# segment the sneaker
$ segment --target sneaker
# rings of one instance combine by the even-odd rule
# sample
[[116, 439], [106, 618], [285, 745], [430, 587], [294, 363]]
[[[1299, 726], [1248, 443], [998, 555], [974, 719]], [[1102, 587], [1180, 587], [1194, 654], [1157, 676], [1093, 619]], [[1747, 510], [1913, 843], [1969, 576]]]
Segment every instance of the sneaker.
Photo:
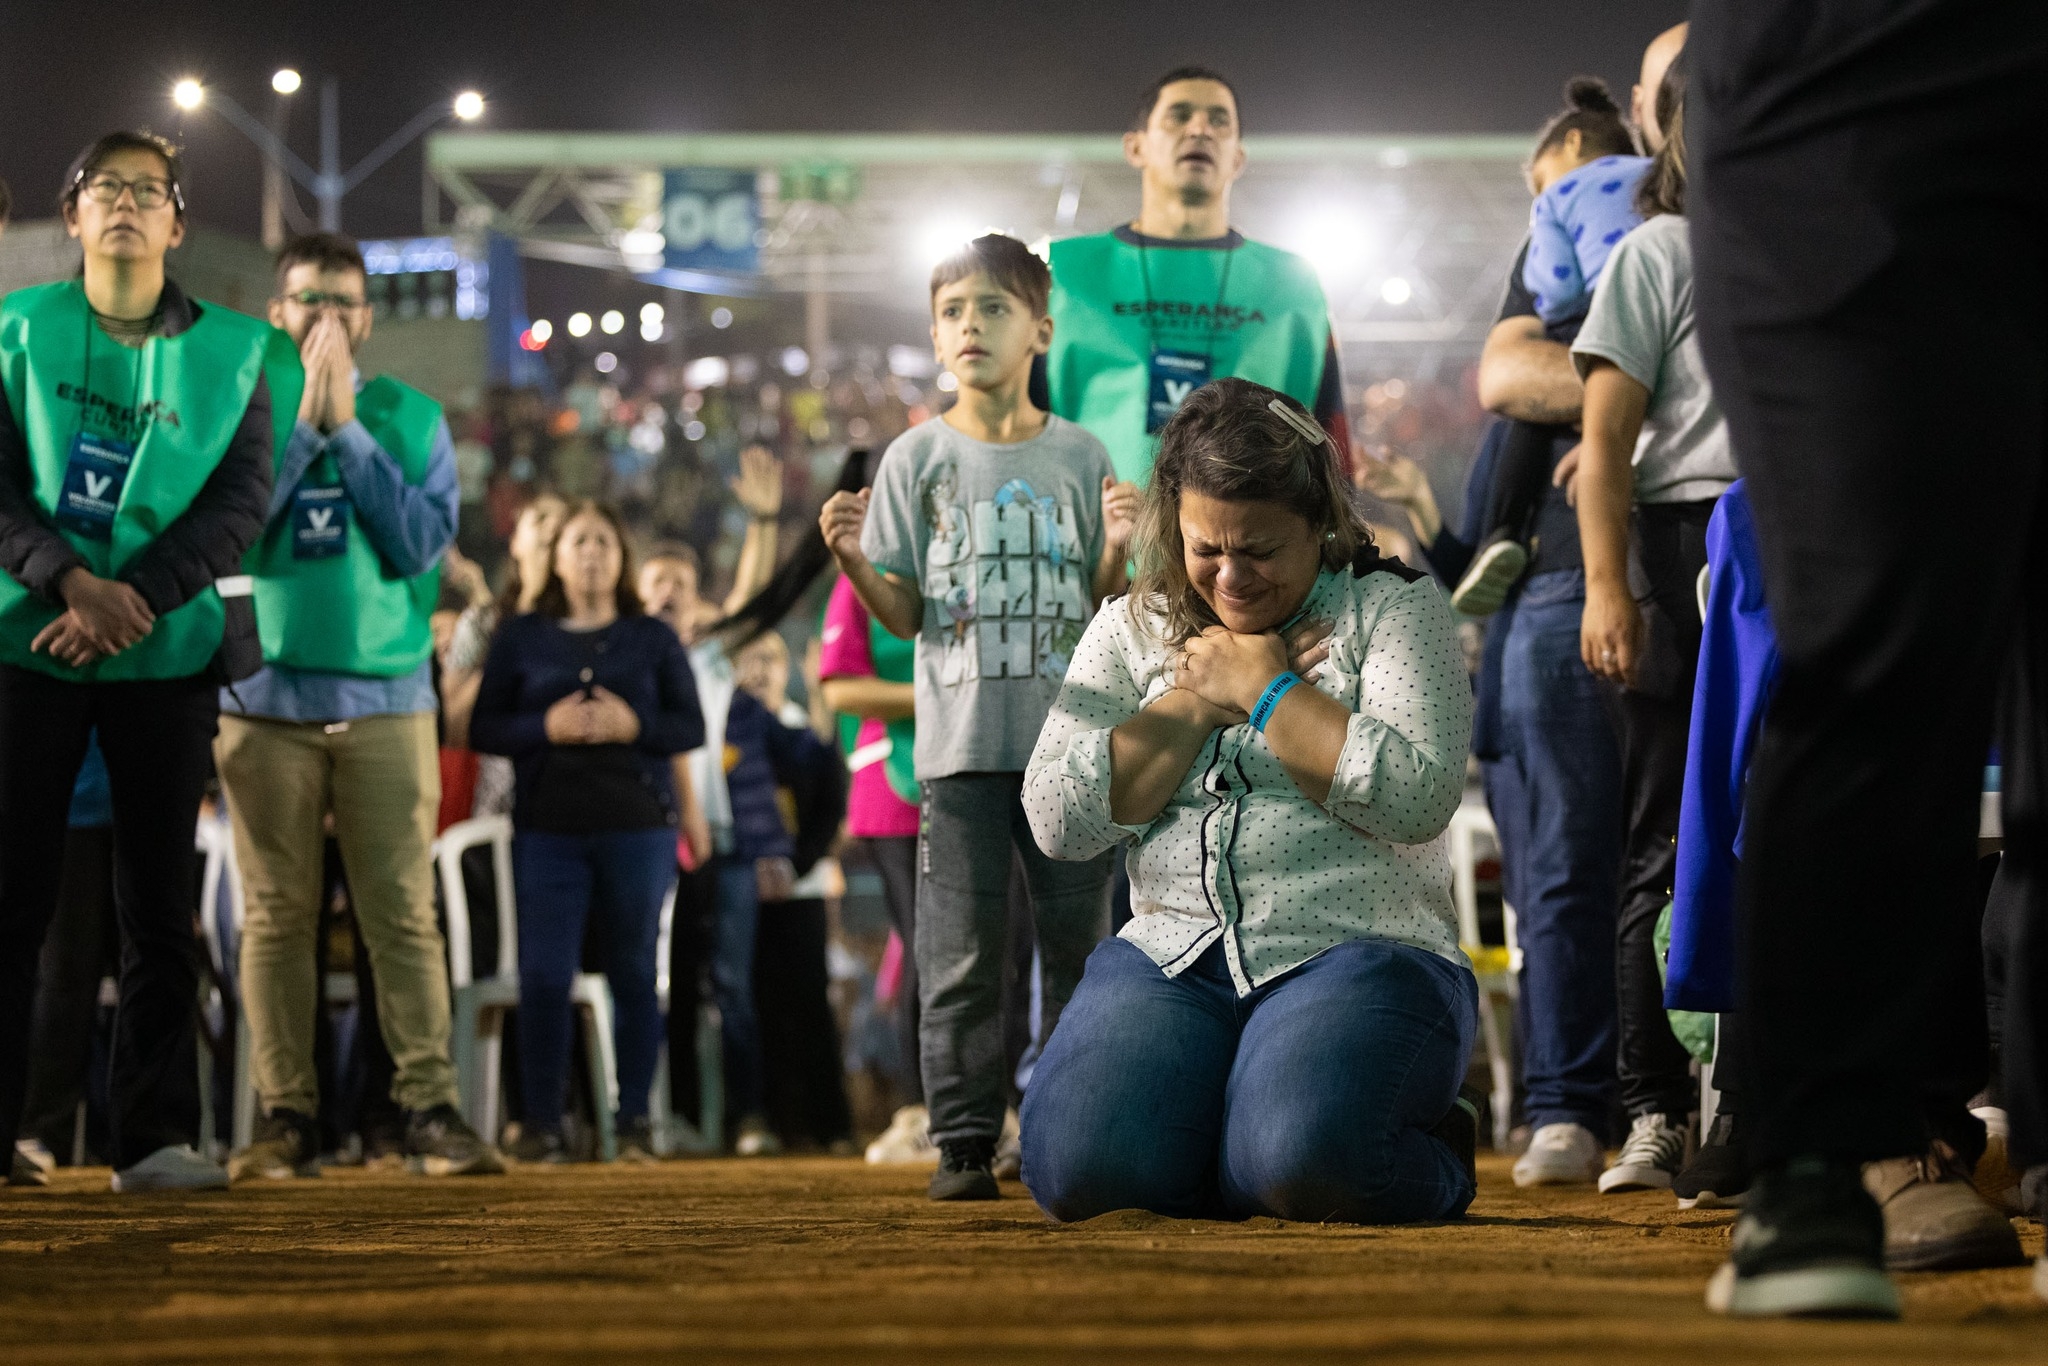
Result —
[[867, 1146], [864, 1156], [869, 1165], [935, 1166], [939, 1155], [929, 1136], [929, 1114], [924, 1105], [907, 1105], [896, 1111], [888, 1128]]
[[254, 1180], [283, 1180], [318, 1177], [321, 1173], [317, 1124], [310, 1116], [289, 1107], [279, 1107], [258, 1118], [251, 1145], [230, 1157], [226, 1168], [230, 1182], [236, 1184]]
[[1671, 1182], [1679, 1210], [1741, 1208], [1751, 1177], [1746, 1157], [1735, 1129], [1735, 1116], [1723, 1113], [1716, 1117], [1700, 1147]]
[[1885, 1265], [1892, 1270], [1952, 1270], [2021, 1265], [2024, 1261], [2021, 1244], [2008, 1218], [1977, 1193], [1968, 1170], [1951, 1147], [1937, 1139], [1924, 1153], [1863, 1164], [1863, 1185], [1883, 1211]]
[[1599, 1179], [1604, 1158], [1602, 1145], [1589, 1128], [1578, 1123], [1562, 1122], [1538, 1126], [1530, 1137], [1528, 1148], [1513, 1166], [1513, 1180], [1517, 1187], [1590, 1184]]
[[659, 1156], [655, 1149], [653, 1128], [650, 1117], [642, 1116], [625, 1123], [619, 1127], [617, 1141], [618, 1159], [623, 1162], [646, 1164], [659, 1162]]
[[225, 1168], [199, 1154], [191, 1145], [165, 1145], [129, 1167], [116, 1170], [111, 1177], [111, 1189], [117, 1193], [210, 1190], [227, 1188], [230, 1179]]
[[1528, 564], [1528, 552], [1509, 532], [1499, 531], [1487, 540], [1475, 554], [1469, 568], [1452, 593], [1450, 601], [1454, 610], [1468, 616], [1485, 617], [1497, 612], [1504, 603], [1509, 592], [1522, 575]]
[[18, 1140], [11, 1156], [10, 1171], [6, 1181], [6, 1185], [20, 1187], [43, 1187], [50, 1184], [50, 1172], [54, 1165], [54, 1160], [37, 1140]]
[[935, 1201], [995, 1200], [1000, 1198], [1000, 1191], [992, 1168], [995, 1143], [986, 1137], [942, 1141], [939, 1164], [929, 1182], [928, 1197]]
[[1479, 1128], [1479, 1105], [1484, 1095], [1467, 1086], [1462, 1087], [1450, 1110], [1428, 1133], [1446, 1144], [1458, 1158], [1475, 1190], [1477, 1185], [1476, 1156]]
[[780, 1140], [761, 1115], [750, 1115], [740, 1122], [734, 1146], [735, 1154], [742, 1157], [758, 1157], [779, 1155], [784, 1148]]
[[1009, 1107], [1005, 1114], [1002, 1131], [998, 1139], [991, 1166], [992, 1174], [999, 1180], [1018, 1180], [1021, 1175], [1021, 1131], [1018, 1110]]
[[506, 1165], [497, 1150], [474, 1131], [453, 1104], [443, 1102], [427, 1109], [408, 1112], [405, 1145], [407, 1168], [416, 1174], [437, 1177], [504, 1173]]
[[1707, 1289], [1706, 1304], [1712, 1312], [1743, 1317], [1898, 1318], [1900, 1310], [1899, 1294], [1884, 1270], [1884, 1217], [1864, 1187], [1856, 1165], [1808, 1157], [1756, 1177], [1744, 1212], [1733, 1226], [1731, 1258], [1716, 1271]]
[[508, 1156], [518, 1165], [559, 1165], [568, 1163], [571, 1159], [562, 1134], [557, 1131], [523, 1130], [512, 1141], [507, 1151]]
[[1601, 1194], [1671, 1188], [1684, 1162], [1688, 1138], [1687, 1126], [1661, 1114], [1648, 1114], [1635, 1117], [1629, 1134], [1615, 1160], [1600, 1176], [1597, 1184]]

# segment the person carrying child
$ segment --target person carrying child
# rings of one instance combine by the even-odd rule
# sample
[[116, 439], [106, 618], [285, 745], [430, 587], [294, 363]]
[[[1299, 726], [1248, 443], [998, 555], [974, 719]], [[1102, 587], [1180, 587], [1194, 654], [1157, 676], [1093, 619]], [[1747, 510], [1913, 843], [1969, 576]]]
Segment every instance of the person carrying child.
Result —
[[825, 542], [868, 610], [895, 636], [916, 639], [916, 775], [922, 789], [915, 945], [922, 1007], [921, 1060], [933, 1139], [942, 1156], [929, 1188], [933, 1199], [993, 1199], [1000, 1195], [991, 1166], [1005, 1111], [1000, 999], [1008, 879], [1014, 849], [1030, 885], [1043, 968], [1042, 1038], [1050, 1033], [1093, 947], [1107, 930], [1108, 854], [1077, 862], [1054, 862], [1035, 845], [1020, 801], [1025, 765], [1084, 629], [1104, 595], [1122, 590], [1137, 490], [1117, 482], [1104, 445], [1080, 427], [1040, 410], [1028, 397], [1031, 364], [1051, 344], [1050, 271], [1021, 242], [991, 233], [938, 265], [931, 284], [935, 357], [959, 380], [959, 402], [891, 443], [868, 490], [835, 493], [820, 513]]
[[[1635, 154], [1635, 137], [1602, 80], [1575, 76], [1565, 87], [1566, 107], [1543, 128], [1527, 171], [1533, 195], [1529, 238], [1517, 270], [1522, 284], [1532, 297], [1547, 339], [1568, 344], [1576, 338], [1610, 254], [1623, 237], [1643, 220], [1633, 201], [1651, 159]], [[1452, 607], [1467, 615], [1486, 617], [1499, 609], [1531, 560], [1528, 527], [1560, 430], [1554, 425], [1512, 420], [1487, 496], [1484, 540], [1452, 594]]]

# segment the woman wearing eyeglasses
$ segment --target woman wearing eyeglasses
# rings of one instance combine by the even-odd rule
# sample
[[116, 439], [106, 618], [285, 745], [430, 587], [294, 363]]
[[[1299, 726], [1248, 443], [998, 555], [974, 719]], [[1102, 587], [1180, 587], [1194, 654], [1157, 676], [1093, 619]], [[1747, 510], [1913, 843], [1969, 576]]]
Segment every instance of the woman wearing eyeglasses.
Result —
[[83, 250], [78, 278], [12, 292], [0, 306], [0, 590], [0, 1139], [13, 1140], [22, 1105], [38, 948], [56, 901], [68, 802], [89, 734], [96, 728], [111, 780], [123, 955], [111, 1085], [115, 1191], [224, 1186], [225, 1171], [193, 1150], [199, 1128], [194, 1029], [200, 951], [193, 920], [194, 832], [217, 716], [218, 656], [227, 613], [214, 581], [233, 574], [264, 524], [278, 439], [272, 407], [288, 416], [298, 408], [299, 368], [288, 338], [260, 320], [192, 300], [164, 276], [164, 254], [184, 237], [177, 149], [149, 133], [118, 132], [99, 139], [72, 164], [60, 201], [65, 224]]

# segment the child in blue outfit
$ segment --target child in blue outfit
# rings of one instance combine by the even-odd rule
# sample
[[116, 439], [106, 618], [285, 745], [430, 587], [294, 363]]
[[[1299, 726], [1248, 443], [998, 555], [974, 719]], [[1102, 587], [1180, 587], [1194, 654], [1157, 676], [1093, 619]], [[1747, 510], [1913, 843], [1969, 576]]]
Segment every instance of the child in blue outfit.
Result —
[[[1621, 238], [1642, 221], [1633, 200], [1651, 159], [1636, 155], [1634, 136], [1602, 81], [1576, 77], [1566, 88], [1567, 107], [1544, 130], [1528, 169], [1534, 198], [1528, 242], [1510, 286], [1500, 317], [1537, 315], [1548, 339], [1567, 344], [1575, 339], [1606, 261]], [[1467, 615], [1488, 616], [1499, 608], [1528, 565], [1532, 550], [1523, 543], [1559, 438], [1571, 434], [1569, 427], [1512, 420], [1489, 490], [1483, 526], [1488, 534], [1452, 594], [1452, 606]]]

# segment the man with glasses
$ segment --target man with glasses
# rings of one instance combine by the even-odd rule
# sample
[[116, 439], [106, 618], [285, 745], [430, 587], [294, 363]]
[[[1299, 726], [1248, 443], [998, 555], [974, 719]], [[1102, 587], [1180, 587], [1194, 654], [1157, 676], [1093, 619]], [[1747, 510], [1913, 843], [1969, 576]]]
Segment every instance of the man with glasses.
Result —
[[119, 1008], [110, 1066], [115, 1191], [218, 1188], [227, 1174], [195, 1150], [199, 1127], [195, 1025], [201, 951], [194, 929], [195, 829], [215, 726], [226, 608], [214, 581], [233, 573], [262, 528], [277, 440], [272, 402], [297, 404], [298, 366], [282, 336], [259, 320], [191, 299], [165, 276], [165, 253], [183, 238], [185, 213], [176, 148], [149, 133], [118, 132], [99, 139], [71, 165], [62, 196], [63, 222], [83, 251], [79, 277], [12, 292], [0, 307], [0, 679], [0, 1147], [13, 1148], [24, 1099], [40, 944], [56, 907], [72, 788], [95, 729], [108, 770], [115, 837], [116, 908], [122, 943]]
[[439, 561], [457, 531], [459, 493], [452, 439], [438, 403], [388, 376], [362, 383], [352, 358], [373, 327], [363, 259], [354, 241], [333, 233], [295, 238], [279, 254], [270, 317], [298, 346], [306, 380], [280, 461], [262, 537], [249, 558], [265, 668], [224, 693], [216, 759], [228, 803], [248, 908], [239, 961], [254, 1080], [265, 1111], [252, 1143], [229, 1161], [234, 1181], [319, 1174], [314, 1029], [321, 998], [316, 949], [324, 884], [324, 820], [330, 815], [376, 987], [376, 1024], [396, 1066], [390, 1096], [407, 1114], [404, 1155], [414, 1171], [435, 1176], [502, 1171], [499, 1155], [459, 1115], [449, 1051], [450, 1011], [444, 941], [436, 923], [431, 848], [440, 793], [429, 617], [438, 593]]

